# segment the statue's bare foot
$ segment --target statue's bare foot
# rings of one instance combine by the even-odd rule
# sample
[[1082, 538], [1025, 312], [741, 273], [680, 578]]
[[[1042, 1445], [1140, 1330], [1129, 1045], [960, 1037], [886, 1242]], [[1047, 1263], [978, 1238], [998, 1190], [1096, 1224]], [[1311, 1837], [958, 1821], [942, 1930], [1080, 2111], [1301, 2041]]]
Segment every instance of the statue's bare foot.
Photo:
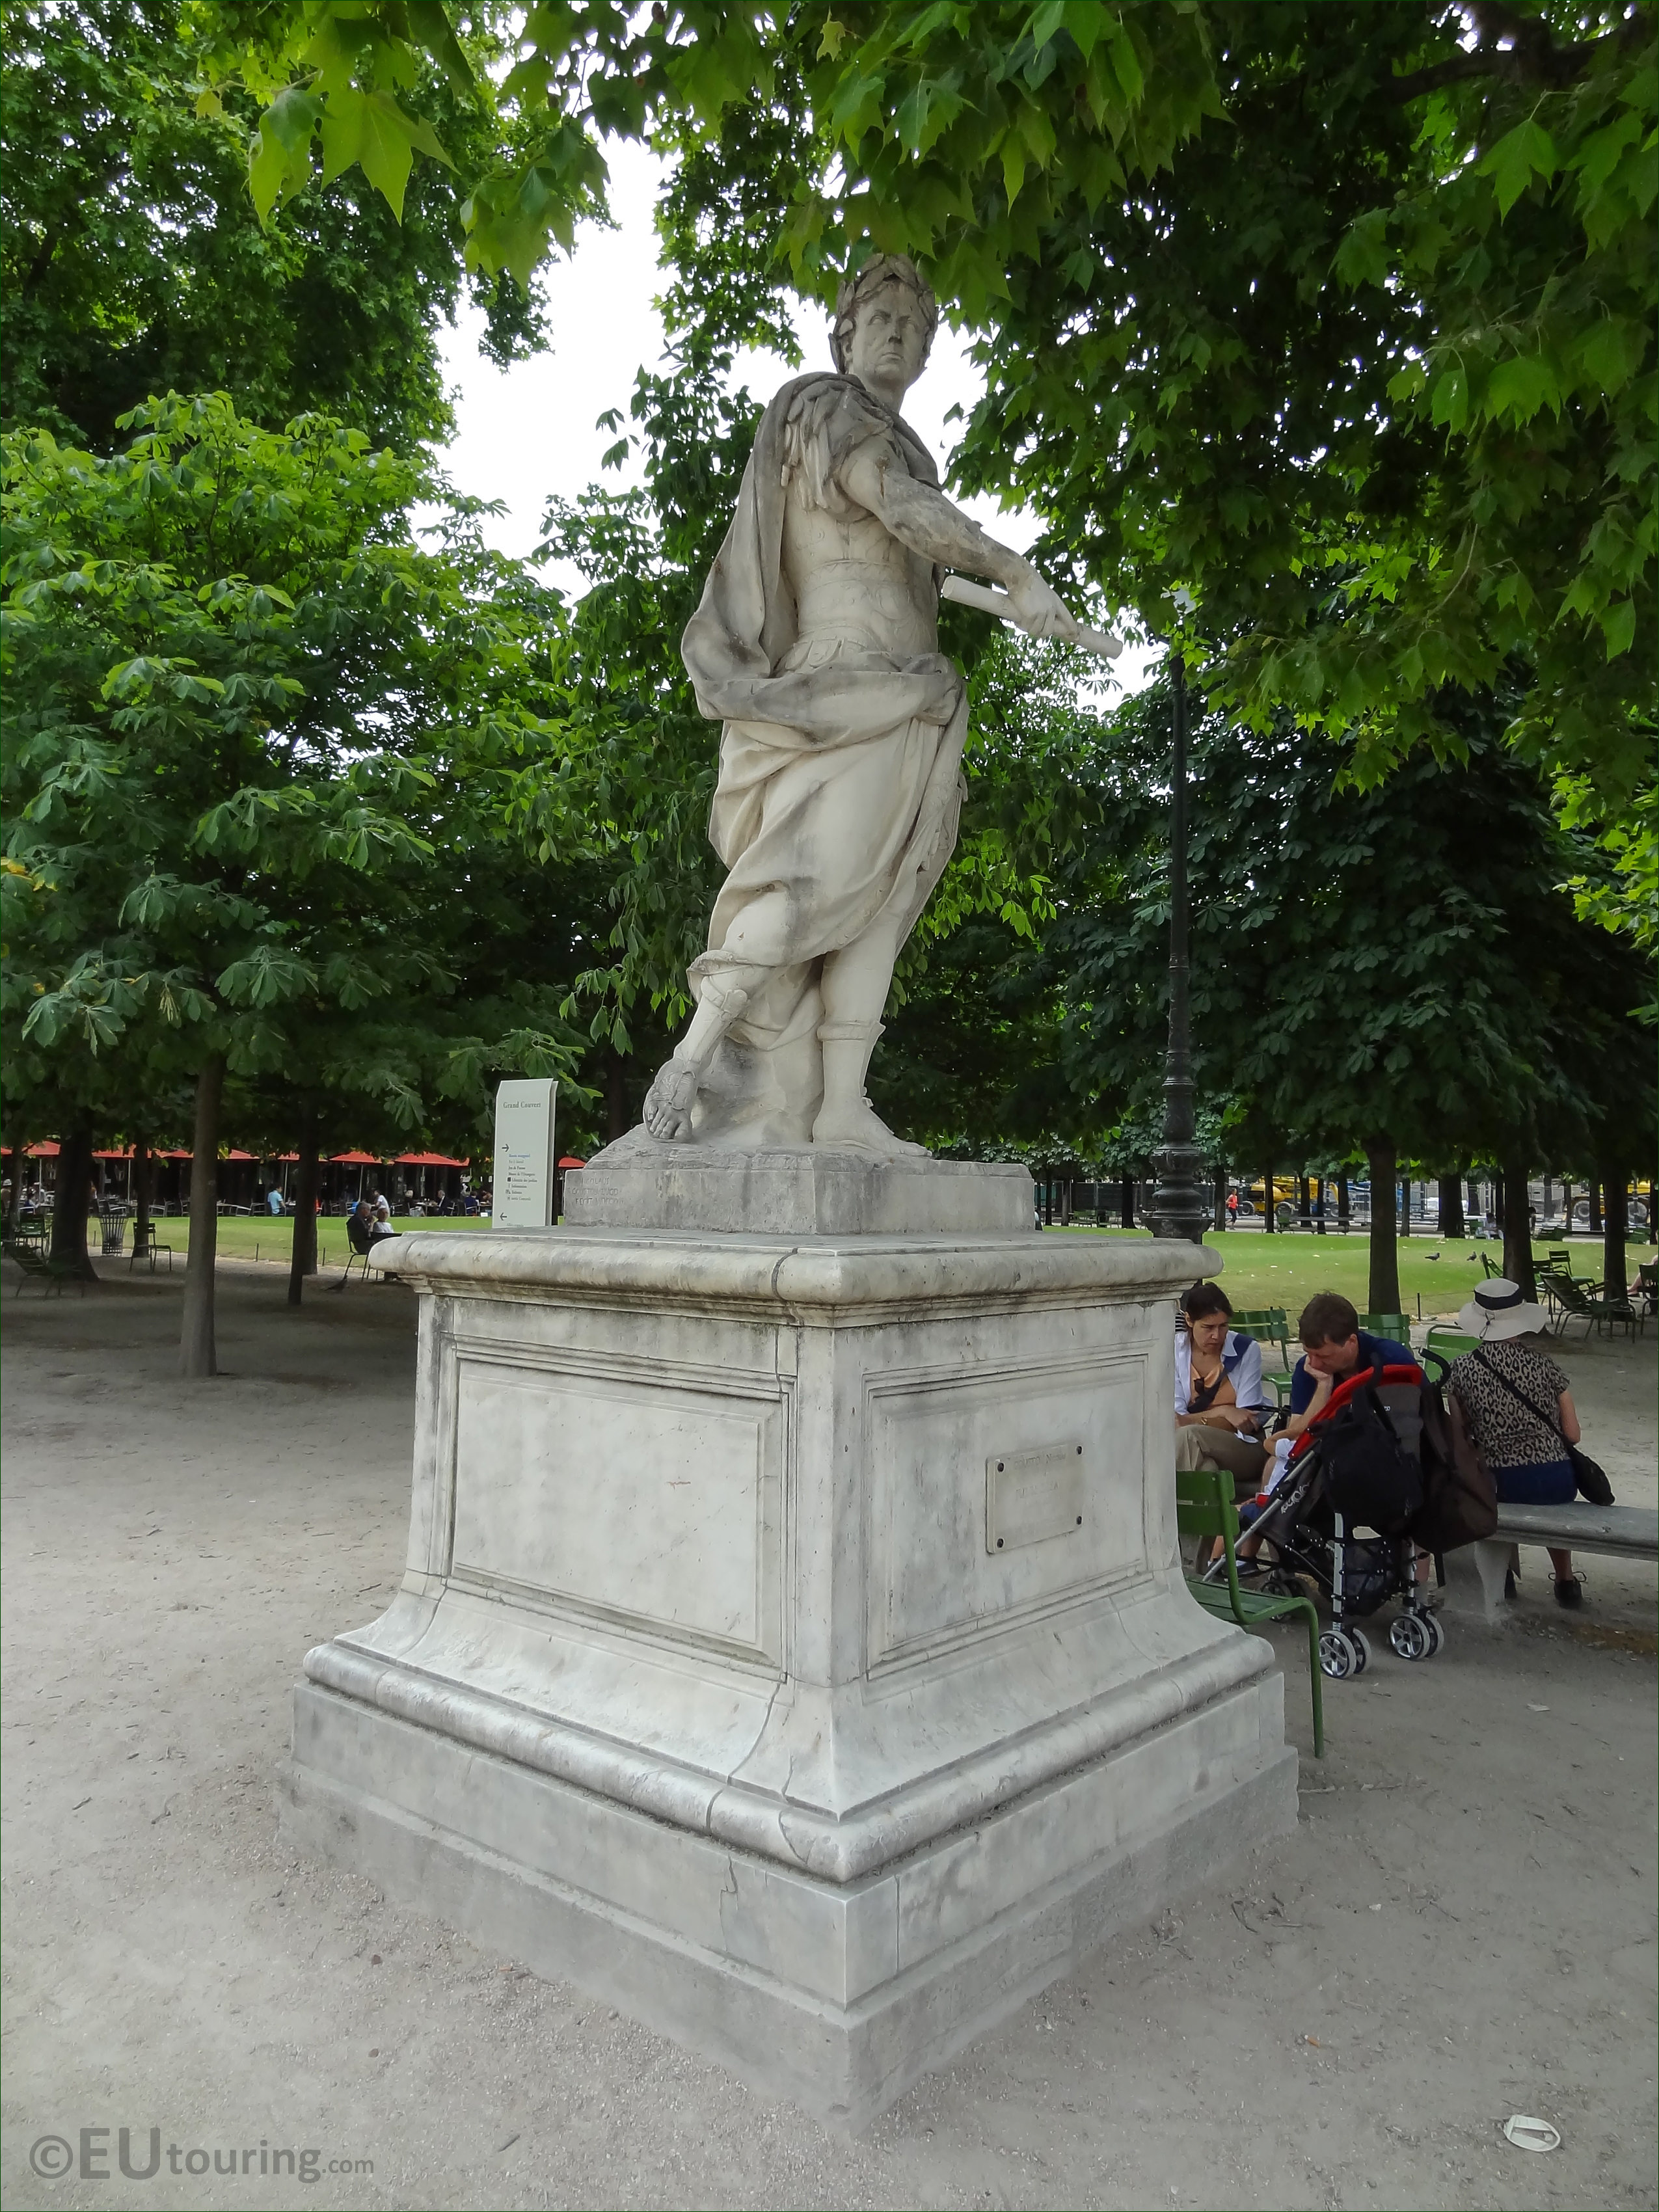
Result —
[[690, 1063], [672, 1058], [660, 1068], [647, 1095], [643, 1110], [644, 1124], [652, 1137], [661, 1141], [683, 1141], [690, 1138], [692, 1109], [697, 1094], [700, 1070]]
[[852, 1151], [888, 1160], [931, 1158], [928, 1147], [897, 1139], [864, 1098], [854, 1103], [833, 1108], [826, 1106], [815, 1121], [812, 1135], [813, 1146], [825, 1149]]

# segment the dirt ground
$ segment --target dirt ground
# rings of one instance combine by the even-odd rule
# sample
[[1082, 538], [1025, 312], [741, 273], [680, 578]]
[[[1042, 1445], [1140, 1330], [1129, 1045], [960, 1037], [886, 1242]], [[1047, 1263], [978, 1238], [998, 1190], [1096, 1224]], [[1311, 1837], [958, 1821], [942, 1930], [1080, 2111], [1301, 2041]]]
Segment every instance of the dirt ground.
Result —
[[[294, 1859], [275, 1839], [274, 1779], [287, 1747], [290, 1690], [307, 1646], [379, 1611], [402, 1566], [412, 1435], [413, 1304], [399, 1287], [368, 1285], [287, 1312], [274, 1270], [222, 1268], [220, 1378], [186, 1387], [173, 1374], [179, 1280], [115, 1280], [85, 1297], [4, 1303], [4, 2069], [0, 2200], [29, 2206], [1651, 2206], [1656, 2203], [1654, 1573], [1590, 1559], [1587, 1613], [1571, 1621], [1551, 1603], [1540, 1554], [1526, 1553], [1520, 1625], [1501, 1632], [1449, 1614], [1443, 1656], [1410, 1668], [1381, 1647], [1364, 1680], [1328, 1687], [1328, 1759], [1304, 1759], [1298, 1832], [1158, 1920], [1131, 1928], [849, 2145], [565, 1986], [541, 1982], [349, 1879]], [[1655, 1503], [1655, 1341], [1565, 1346], [1588, 1435], [1624, 1503]], [[1511, 2148], [1500, 2128], [1516, 2112], [1547, 2118], [1564, 2139], [1549, 2156]], [[1291, 1727], [1308, 1751], [1306, 1659], [1283, 1639]], [[122, 2178], [119, 2130], [141, 2172], [159, 2129], [156, 2177]], [[306, 2152], [314, 2179], [258, 2168]]]

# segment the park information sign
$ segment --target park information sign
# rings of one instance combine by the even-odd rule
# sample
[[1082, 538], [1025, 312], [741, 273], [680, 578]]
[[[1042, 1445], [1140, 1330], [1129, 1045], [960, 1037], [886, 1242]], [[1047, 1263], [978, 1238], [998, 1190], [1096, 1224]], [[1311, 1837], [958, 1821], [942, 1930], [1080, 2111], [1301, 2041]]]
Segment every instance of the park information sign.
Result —
[[548, 1079], [504, 1080], [498, 1087], [496, 1100], [492, 1218], [496, 1226], [542, 1228], [552, 1225], [556, 1191], [555, 1109], [556, 1080]]

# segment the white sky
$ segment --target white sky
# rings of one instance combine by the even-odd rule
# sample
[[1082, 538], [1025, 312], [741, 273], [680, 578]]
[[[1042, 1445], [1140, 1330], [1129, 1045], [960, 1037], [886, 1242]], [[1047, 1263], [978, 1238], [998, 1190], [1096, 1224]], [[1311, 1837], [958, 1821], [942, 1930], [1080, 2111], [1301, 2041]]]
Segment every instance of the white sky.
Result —
[[[538, 541], [544, 502], [553, 493], [571, 498], [596, 479], [619, 487], [638, 471], [601, 472], [600, 458], [617, 434], [595, 428], [598, 416], [614, 407], [625, 417], [637, 368], [658, 363], [664, 332], [652, 299], [662, 284], [652, 210], [663, 172], [650, 151], [627, 141], [607, 147], [615, 231], [587, 227], [578, 232], [574, 256], [544, 268], [552, 341], [550, 349], [502, 371], [478, 352], [479, 315], [469, 308], [442, 337], [443, 362], [455, 405], [457, 428], [443, 463], [458, 491], [503, 504], [504, 514], [484, 527], [488, 540], [509, 555], [526, 557]], [[943, 418], [957, 404], [966, 415], [982, 392], [982, 380], [958, 336], [941, 323], [926, 373], [906, 400], [906, 418], [945, 466], [957, 429]], [[978, 495], [960, 502], [992, 535], [1024, 552], [1040, 533], [1036, 520], [1024, 513], [1004, 513], [991, 498]], [[763, 402], [795, 370], [770, 352], [740, 356], [736, 377]], [[803, 312], [798, 322], [806, 366], [830, 366], [826, 331], [817, 315]], [[1132, 690], [1142, 683], [1153, 655], [1130, 643], [1113, 670]], [[579, 573], [564, 563], [550, 563], [543, 573], [574, 593], [584, 588]]]

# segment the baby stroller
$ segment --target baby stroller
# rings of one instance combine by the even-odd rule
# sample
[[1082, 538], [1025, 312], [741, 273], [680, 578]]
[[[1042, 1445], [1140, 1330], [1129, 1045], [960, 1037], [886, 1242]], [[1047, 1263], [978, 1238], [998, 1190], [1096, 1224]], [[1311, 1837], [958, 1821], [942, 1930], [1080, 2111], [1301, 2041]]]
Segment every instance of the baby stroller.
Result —
[[1436, 1656], [1444, 1641], [1437, 1616], [1421, 1603], [1415, 1573], [1417, 1549], [1407, 1527], [1423, 1504], [1424, 1371], [1419, 1366], [1394, 1364], [1356, 1374], [1340, 1385], [1316, 1420], [1295, 1442], [1287, 1468], [1254, 1521], [1250, 1534], [1261, 1539], [1267, 1589], [1292, 1592], [1310, 1581], [1329, 1602], [1332, 1625], [1320, 1636], [1320, 1664], [1326, 1676], [1340, 1680], [1364, 1673], [1370, 1656], [1370, 1642], [1357, 1624], [1396, 1595], [1401, 1608], [1389, 1626], [1389, 1644], [1401, 1658], [1414, 1662]]

